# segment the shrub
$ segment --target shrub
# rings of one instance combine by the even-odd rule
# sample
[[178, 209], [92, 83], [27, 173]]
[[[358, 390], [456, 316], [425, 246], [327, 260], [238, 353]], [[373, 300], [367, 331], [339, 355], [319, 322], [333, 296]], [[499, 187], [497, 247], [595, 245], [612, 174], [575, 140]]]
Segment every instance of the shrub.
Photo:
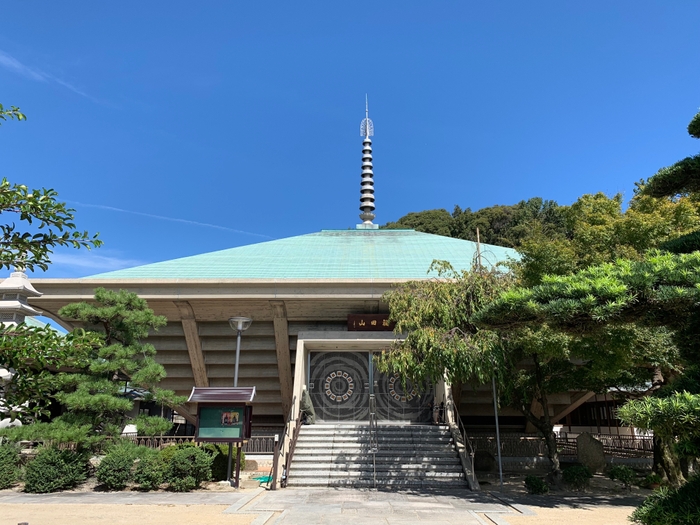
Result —
[[86, 477], [87, 461], [85, 456], [70, 450], [59, 450], [51, 448], [43, 448], [34, 459], [27, 465], [25, 491], [35, 493], [46, 493], [64, 489], [72, 488], [80, 482], [84, 481]]
[[634, 470], [629, 467], [622, 465], [614, 465], [609, 468], [608, 475], [611, 480], [618, 480], [622, 482], [626, 488], [631, 487], [632, 483], [636, 478], [636, 474]]
[[700, 525], [700, 475], [696, 475], [684, 485], [678, 489], [660, 488], [650, 496], [635, 510], [630, 519], [644, 525]]
[[187, 447], [176, 450], [173, 454], [167, 469], [167, 480], [171, 488], [177, 491], [190, 490], [198, 487], [201, 482], [211, 479], [212, 456], [207, 453], [202, 449], [194, 447]]
[[16, 446], [9, 444], [0, 445], [0, 489], [5, 489], [11, 487], [17, 480], [19, 476], [19, 471], [18, 467], [19, 461], [19, 454]]
[[647, 488], [649, 488], [653, 485], [660, 485], [663, 481], [662, 477], [655, 473], [651, 473], [644, 478], [640, 483], [640, 486]]
[[183, 449], [196, 447], [196, 444], [192, 442], [185, 442], [180, 444], [175, 445], [171, 445], [161, 449], [160, 454], [162, 459], [166, 465], [169, 465], [171, 461], [174, 454], [179, 450]]
[[589, 481], [592, 475], [589, 469], [584, 466], [574, 466], [566, 468], [563, 472], [563, 480], [576, 490], [582, 490], [589, 486]]
[[532, 475], [528, 475], [525, 479], [525, 485], [528, 493], [541, 495], [549, 492], [549, 485], [542, 479], [536, 476]]
[[119, 445], [111, 448], [107, 454], [102, 460], [96, 470], [96, 477], [98, 482], [111, 490], [123, 490], [132, 478], [132, 469], [138, 453], [137, 447], [126, 445]]
[[161, 456], [156, 450], [150, 450], [149, 453], [143, 455], [138, 462], [132, 479], [138, 484], [141, 489], [148, 490], [158, 489], [165, 479], [165, 475], [166, 465]]
[[197, 483], [195, 479], [191, 476], [187, 476], [182, 478], [172, 479], [169, 482], [169, 488], [176, 492], [187, 492], [197, 488]]
[[[228, 451], [229, 445], [208, 444], [203, 448], [213, 457], [212, 468], [212, 479], [218, 481], [227, 480], [228, 456]], [[245, 453], [241, 450], [241, 470], [244, 470], [245, 466]], [[236, 450], [234, 447], [233, 454], [233, 460], [232, 467], [233, 473], [235, 476], [235, 466]]]

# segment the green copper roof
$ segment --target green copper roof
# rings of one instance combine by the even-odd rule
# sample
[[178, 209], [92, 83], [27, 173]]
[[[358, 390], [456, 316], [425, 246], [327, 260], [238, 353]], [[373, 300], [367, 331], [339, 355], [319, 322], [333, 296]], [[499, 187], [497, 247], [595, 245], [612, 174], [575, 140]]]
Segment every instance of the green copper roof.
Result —
[[[408, 230], [325, 230], [320, 232], [265, 242], [99, 274], [89, 277], [99, 279], [416, 279], [425, 278], [431, 263], [435, 259], [448, 261], [458, 270], [471, 268], [476, 256], [476, 242], [451, 238]], [[518, 256], [516, 250], [495, 246], [482, 244], [482, 261], [485, 266]]]

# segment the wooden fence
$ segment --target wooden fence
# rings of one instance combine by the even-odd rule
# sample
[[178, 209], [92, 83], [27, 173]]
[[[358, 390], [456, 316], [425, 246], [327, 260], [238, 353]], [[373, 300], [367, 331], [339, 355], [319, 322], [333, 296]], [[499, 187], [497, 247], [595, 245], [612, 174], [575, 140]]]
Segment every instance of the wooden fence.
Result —
[[[126, 434], [121, 437], [128, 438], [137, 445], [157, 449], [161, 449], [167, 446], [190, 442], [194, 442], [195, 436], [138, 436], [134, 434]], [[274, 435], [259, 435], [257, 436], [252, 436], [248, 442], [244, 444], [243, 451], [248, 454], [272, 454], [274, 450]]]

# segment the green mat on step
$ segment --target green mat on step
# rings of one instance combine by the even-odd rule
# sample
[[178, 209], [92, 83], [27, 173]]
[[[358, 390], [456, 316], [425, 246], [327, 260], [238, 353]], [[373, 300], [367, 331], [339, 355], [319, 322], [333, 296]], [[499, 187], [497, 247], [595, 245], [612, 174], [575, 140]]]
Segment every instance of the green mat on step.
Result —
[[260, 476], [254, 477], [251, 479], [258, 481], [259, 481], [262, 483], [268, 483], [272, 480], [272, 476], [268, 476], [270, 475], [266, 476]]

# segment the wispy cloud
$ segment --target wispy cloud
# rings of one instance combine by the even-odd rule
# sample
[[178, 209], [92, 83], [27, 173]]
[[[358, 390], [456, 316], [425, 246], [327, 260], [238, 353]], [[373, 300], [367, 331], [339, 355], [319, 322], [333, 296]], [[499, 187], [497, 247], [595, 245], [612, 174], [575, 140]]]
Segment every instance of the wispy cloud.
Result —
[[273, 239], [273, 237], [261, 234], [235, 229], [218, 225], [179, 218], [170, 217], [146, 213], [128, 210], [109, 206], [93, 204], [89, 204], [76, 201], [65, 201], [71, 204], [110, 211], [129, 214], [162, 220], [210, 228], [263, 238], [269, 239]]
[[52, 82], [64, 87], [77, 94], [87, 98], [91, 98], [89, 95], [67, 82], [53, 75], [36, 68], [31, 67], [24, 64], [6, 52], [0, 50], [0, 66], [32, 80], [48, 83]]
[[75, 268], [105, 271], [109, 271], [142, 265], [147, 262], [141, 260], [107, 256], [95, 254], [93, 251], [87, 251], [79, 254], [55, 252], [51, 257], [53, 265], [61, 265]]

